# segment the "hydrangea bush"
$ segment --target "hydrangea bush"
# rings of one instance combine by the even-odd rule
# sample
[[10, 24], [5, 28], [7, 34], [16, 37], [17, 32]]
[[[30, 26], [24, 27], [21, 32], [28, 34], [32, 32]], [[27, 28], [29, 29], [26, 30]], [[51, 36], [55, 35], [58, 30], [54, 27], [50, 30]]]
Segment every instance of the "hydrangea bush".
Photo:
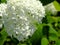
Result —
[[[58, 34], [60, 34], [58, 30], [59, 30], [59, 23], [60, 25], [59, 20], [60, 22], [59, 18], [60, 19], [58, 10], [56, 8], [54, 4], [56, 1], [53, 2], [48, 4], [49, 3], [46, 3], [47, 0], [45, 2], [47, 5], [43, 5], [45, 4], [43, 2], [45, 1], [39, 0], [41, 1], [37, 0], [12, 0], [14, 1], [10, 0], [6, 0], [8, 2], [4, 3], [1, 3], [0, 6], [0, 41], [1, 45], [7, 45], [9, 43], [11, 45], [49, 45], [47, 44], [54, 45], [54, 44], [59, 45], [59, 43], [60, 45], [59, 40], [60, 35]], [[2, 0], [0, 1], [2, 2], [6, 1], [4, 0], [5, 1]]]

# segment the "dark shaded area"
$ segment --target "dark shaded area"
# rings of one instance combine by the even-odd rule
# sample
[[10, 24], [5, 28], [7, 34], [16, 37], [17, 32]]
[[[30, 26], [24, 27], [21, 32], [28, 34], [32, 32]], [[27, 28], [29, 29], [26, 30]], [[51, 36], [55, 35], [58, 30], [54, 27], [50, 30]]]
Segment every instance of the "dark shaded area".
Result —
[[3, 45], [17, 45], [11, 41], [12, 42], [5, 41]]
[[57, 16], [59, 16], [60, 18], [60, 11], [58, 11]]
[[60, 28], [60, 21], [58, 21], [58, 25], [59, 24], [57, 27], [59, 30]]
[[0, 32], [3, 30], [4, 26], [4, 24], [1, 29], [0, 27]]
[[56, 22], [53, 22], [52, 25], [55, 30], [58, 31], [59, 28], [60, 30], [60, 23], [59, 20], [56, 26], [55, 27]]
[[0, 0], [0, 4], [1, 2], [1, 0]]
[[56, 28], [55, 25], [56, 22], [54, 22], [52, 23], [54, 30]]
[[2, 35], [0, 32], [0, 38], [1, 40]]
[[60, 0], [56, 0], [59, 4], [60, 4]]
[[20, 43], [19, 42], [17, 39], [12, 36], [11, 40], [16, 44]]
[[41, 38], [35, 42], [32, 43], [32, 45], [41, 45]]
[[49, 26], [43, 26], [43, 35], [46, 36], [47, 39], [49, 39]]
[[56, 42], [55, 41], [51, 41], [50, 44], [50, 45], [54, 45]]
[[39, 0], [44, 4], [42, 5], [46, 5], [54, 1], [55, 0]]
[[[9, 36], [8, 35], [7, 39], [4, 43], [3, 45], [16, 45], [20, 42], [15, 38], [12, 38]], [[9, 38], [10, 40], [11, 41], [7, 41]]]
[[57, 38], [60, 39], [60, 37]]
[[46, 16], [42, 19], [42, 23], [48, 24], [47, 16]]

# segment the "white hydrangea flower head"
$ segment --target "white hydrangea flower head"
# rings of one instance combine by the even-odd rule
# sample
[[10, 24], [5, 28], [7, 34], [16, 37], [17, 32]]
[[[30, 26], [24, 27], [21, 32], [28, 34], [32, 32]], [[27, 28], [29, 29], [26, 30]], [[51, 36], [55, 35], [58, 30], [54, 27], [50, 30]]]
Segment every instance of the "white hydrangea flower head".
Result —
[[7, 7], [8, 6], [4, 3], [1, 3], [0, 6], [0, 28], [2, 28], [3, 22], [2, 17], [3, 13], [7, 12], [5, 11]]
[[53, 14], [54, 15], [58, 14], [57, 13], [57, 11], [53, 3], [51, 3], [49, 4], [45, 6], [44, 6], [47, 12], [49, 12]]
[[[12, 0], [14, 1], [10, 0], [8, 2], [10, 7], [9, 8], [11, 7], [12, 8], [15, 10], [16, 9], [17, 11], [18, 7], [17, 9], [18, 6], [20, 8], [18, 9], [23, 8], [22, 11], [24, 12], [25, 10], [25, 13], [28, 13], [31, 17], [32, 15], [32, 19], [33, 17], [36, 21], [41, 22], [42, 17], [46, 16], [43, 14], [45, 14], [45, 10], [44, 7], [43, 7], [41, 2], [37, 0]], [[27, 15], [28, 14], [26, 14], [26, 15]]]
[[13, 36], [19, 40], [19, 41], [23, 40], [24, 41], [26, 39], [28, 39], [28, 36], [32, 36], [32, 35], [36, 30], [36, 26], [35, 28], [34, 22], [36, 22], [41, 23], [42, 21], [41, 22], [42, 19], [45, 15], [45, 11], [44, 7], [43, 7], [41, 2], [37, 0], [12, 0], [14, 1], [10, 0], [7, 0], [7, 6], [6, 15], [3, 15], [4, 25], [6, 30], [9, 36], [10, 34], [11, 38]]

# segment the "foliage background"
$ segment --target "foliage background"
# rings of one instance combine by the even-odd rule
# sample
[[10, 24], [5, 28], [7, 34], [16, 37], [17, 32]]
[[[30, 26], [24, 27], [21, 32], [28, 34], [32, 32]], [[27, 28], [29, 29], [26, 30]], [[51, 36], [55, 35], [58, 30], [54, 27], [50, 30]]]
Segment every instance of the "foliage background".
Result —
[[[57, 1], [59, 0], [54, 1], [56, 0], [42, 0], [40, 1], [44, 4], [42, 5], [46, 5], [52, 2], [53, 2], [55, 7], [58, 11], [59, 12], [55, 15], [50, 14], [52, 13], [46, 12], [47, 13], [45, 17], [44, 19], [43, 17], [42, 24], [36, 24], [38, 29], [37, 30], [33, 35], [32, 37], [28, 37], [30, 38], [25, 41], [23, 43], [22, 41], [20, 42], [16, 39], [13, 37], [12, 38], [9, 36], [8, 35], [5, 31], [4, 29], [4, 25], [2, 29], [0, 29], [0, 45], [60, 45], [60, 14], [59, 16], [60, 12], [60, 5]], [[0, 3], [6, 3], [6, 0], [0, 0]], [[13, 1], [14, 0], [12, 0], [12, 1]]]

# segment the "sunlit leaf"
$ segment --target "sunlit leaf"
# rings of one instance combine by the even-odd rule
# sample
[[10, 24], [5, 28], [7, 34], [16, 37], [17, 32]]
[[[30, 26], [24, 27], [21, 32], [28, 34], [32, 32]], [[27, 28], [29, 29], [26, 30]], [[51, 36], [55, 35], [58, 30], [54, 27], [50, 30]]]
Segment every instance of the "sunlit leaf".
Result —
[[57, 10], [58, 11], [60, 11], [60, 4], [56, 1], [53, 2], [55, 7]]
[[48, 45], [48, 43], [49, 43], [47, 38], [43, 37], [41, 41], [41, 45]]

